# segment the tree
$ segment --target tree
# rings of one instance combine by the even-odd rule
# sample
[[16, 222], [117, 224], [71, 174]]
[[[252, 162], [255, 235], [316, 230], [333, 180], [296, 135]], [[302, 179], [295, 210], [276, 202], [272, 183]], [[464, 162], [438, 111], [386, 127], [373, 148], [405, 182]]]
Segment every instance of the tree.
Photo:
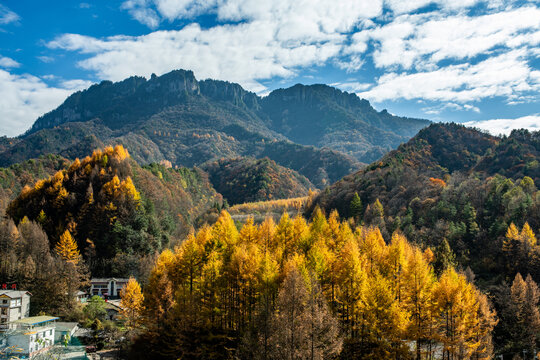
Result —
[[365, 209], [364, 219], [366, 226], [370, 226], [377, 227], [384, 233], [386, 227], [384, 217], [384, 211], [383, 206], [377, 198], [375, 202], [367, 206], [366, 211]]
[[363, 212], [363, 205], [361, 200], [357, 192], [356, 191], [350, 204], [350, 214], [357, 222], [359, 219]]
[[130, 277], [126, 286], [122, 289], [120, 294], [121, 298], [120, 305], [122, 309], [121, 313], [126, 321], [126, 325], [130, 328], [136, 327], [140, 322], [141, 315], [144, 309], [143, 303], [144, 299], [139, 283], [132, 277]]
[[100, 296], [94, 295], [88, 301], [86, 305], [83, 310], [86, 316], [92, 321], [96, 320], [100, 320], [102, 321], [106, 319], [107, 313], [105, 306], [105, 301]]
[[270, 356], [275, 359], [306, 359], [319, 360], [328, 359], [338, 354], [341, 349], [342, 340], [339, 334], [339, 328], [336, 320], [329, 311], [317, 281], [313, 278], [309, 281], [310, 289], [306, 288], [305, 280], [294, 265], [288, 271], [279, 293], [276, 311], [272, 319], [272, 330], [270, 338], [271, 350]]
[[509, 299], [504, 305], [501, 311], [504, 320], [504, 324], [507, 328], [505, 350], [519, 355], [524, 349], [531, 355], [536, 347], [540, 330], [540, 314], [538, 308], [540, 295], [538, 286], [529, 275], [525, 281], [519, 272], [515, 277], [510, 288]]
[[55, 248], [56, 253], [61, 257], [64, 261], [72, 263], [77, 266], [80, 260], [80, 254], [77, 245], [70, 232], [67, 229], [60, 237], [60, 239], [56, 245]]
[[435, 256], [435, 260], [434, 265], [435, 273], [440, 276], [444, 271], [451, 267], [455, 267], [457, 265], [454, 252], [452, 250], [447, 240], [444, 238], [436, 249]]

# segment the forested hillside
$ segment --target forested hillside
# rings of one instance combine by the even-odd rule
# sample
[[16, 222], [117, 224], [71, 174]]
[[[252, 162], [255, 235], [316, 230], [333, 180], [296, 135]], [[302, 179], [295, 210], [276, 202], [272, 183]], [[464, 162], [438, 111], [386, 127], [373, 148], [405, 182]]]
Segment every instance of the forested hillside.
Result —
[[66, 168], [58, 171], [49, 178], [39, 180], [32, 186], [25, 186], [17, 198], [8, 205], [7, 214], [18, 224], [26, 218], [41, 225], [53, 247], [66, 233], [74, 238], [95, 277], [101, 274], [123, 276], [130, 274], [139, 274], [139, 267], [146, 256], [152, 258], [155, 252], [174, 245], [171, 241], [186, 235], [196, 218], [217, 203], [221, 204], [221, 196], [217, 194], [202, 171], [182, 168], [175, 170], [156, 165], [141, 167], [131, 160], [127, 151], [121, 145], [94, 151], [92, 155], [81, 160], [77, 159]]
[[278, 199], [284, 199], [303, 196], [307, 196], [310, 189], [314, 190], [315, 186], [306, 178], [295, 171], [277, 165], [274, 161], [267, 158], [257, 160], [252, 158], [239, 158], [235, 159], [225, 159], [205, 164], [202, 168], [209, 174], [209, 178], [215, 189], [227, 200], [230, 205], [242, 203]]
[[177, 70], [148, 80], [141, 77], [132, 77], [116, 83], [105, 81], [73, 94], [58, 108], [40, 117], [28, 131], [17, 139], [3, 139], [0, 145], [0, 166], [6, 166], [50, 153], [62, 155], [70, 159], [81, 158], [96, 148], [102, 148], [106, 144], [120, 144], [129, 148], [133, 158], [141, 164], [166, 160], [177, 166], [193, 166], [220, 159], [247, 156], [258, 158], [268, 157], [278, 164], [295, 170], [307, 177], [316, 187], [323, 187], [358, 169], [365, 162], [371, 161], [408, 139], [430, 122], [423, 120], [403, 118], [374, 110], [366, 100], [324, 85], [300, 86], [278, 90], [263, 98], [247, 91], [237, 84], [211, 80], [198, 81], [191, 71]]
[[[471, 267], [481, 280], [493, 284], [513, 278], [518, 270], [524, 274], [531, 273], [536, 281], [540, 280], [539, 268], [531, 251], [537, 248], [523, 249], [520, 257], [505, 250], [503, 244], [508, 227], [514, 223], [520, 230], [526, 222], [536, 231], [540, 226], [540, 193], [538, 189], [539, 132], [531, 133], [525, 130], [514, 131], [510, 136], [501, 139], [455, 124], [435, 124], [421, 131], [416, 137], [363, 170], [350, 175], [323, 191], [315, 201], [313, 206], [319, 205], [328, 211], [336, 208], [342, 217], [355, 217], [357, 222], [379, 225], [387, 237], [396, 230], [402, 231], [413, 242], [437, 247], [447, 240], [463, 267]], [[357, 193], [356, 206], [352, 204]]]

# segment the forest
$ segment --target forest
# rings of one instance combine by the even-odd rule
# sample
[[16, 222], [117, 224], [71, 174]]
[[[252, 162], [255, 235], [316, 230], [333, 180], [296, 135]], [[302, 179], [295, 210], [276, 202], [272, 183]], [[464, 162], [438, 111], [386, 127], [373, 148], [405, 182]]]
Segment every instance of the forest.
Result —
[[351, 227], [347, 221], [340, 221], [335, 210], [328, 218], [318, 209], [308, 223], [301, 215], [294, 218], [284, 215], [276, 225], [270, 218], [256, 226], [250, 218], [239, 230], [228, 213], [223, 211], [216, 223], [191, 234], [182, 245], [161, 254], [151, 274], [145, 293], [144, 331], [135, 342], [132, 357], [137, 358], [287, 359], [433, 359], [489, 359], [493, 354], [492, 331], [499, 320], [486, 295], [439, 253], [413, 245], [399, 232], [394, 233], [387, 245], [377, 227]]
[[[531, 358], [538, 348], [540, 329], [539, 301], [540, 245], [537, 240], [540, 202], [536, 161], [537, 133], [519, 132], [501, 139], [449, 124], [440, 129], [434, 125], [383, 159], [317, 193], [310, 191], [303, 197], [239, 204], [229, 208], [223, 197], [214, 188], [209, 175], [200, 169], [173, 168], [167, 163], [139, 166], [123, 146], [110, 146], [71, 162], [60, 156], [43, 157], [4, 169], [0, 175], [5, 215], [0, 223], [0, 278], [32, 292], [32, 314], [45, 313], [76, 321], [89, 329], [102, 344], [122, 339], [123, 355], [136, 359], [445, 359]], [[87, 288], [90, 276], [132, 276], [132, 298], [120, 327], [102, 319], [104, 304], [95, 299], [83, 310], [72, 295]], [[229, 179], [241, 186], [255, 177], [233, 176]], [[453, 139], [436, 136], [436, 132], [452, 129]], [[436, 149], [439, 141], [450, 142], [444, 152]], [[233, 167], [227, 170], [234, 174], [248, 174]]]

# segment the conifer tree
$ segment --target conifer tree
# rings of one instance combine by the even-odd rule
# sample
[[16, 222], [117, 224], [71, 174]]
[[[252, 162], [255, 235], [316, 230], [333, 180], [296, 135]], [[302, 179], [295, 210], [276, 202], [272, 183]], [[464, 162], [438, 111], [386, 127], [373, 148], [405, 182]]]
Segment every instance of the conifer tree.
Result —
[[443, 272], [449, 268], [457, 265], [454, 252], [452, 250], [446, 238], [444, 238], [436, 249], [434, 256], [435, 256], [434, 267], [435, 273], [440, 276]]
[[77, 245], [70, 232], [67, 229], [60, 237], [60, 239], [56, 245], [55, 248], [56, 253], [61, 257], [64, 261], [72, 263], [77, 266], [80, 260], [80, 254]]
[[121, 298], [120, 305], [122, 309], [121, 312], [122, 315], [126, 321], [127, 328], [133, 328], [138, 326], [140, 322], [140, 318], [144, 309], [143, 303], [144, 299], [139, 283], [132, 277], [130, 277], [125, 287], [121, 291], [120, 296]]
[[350, 204], [350, 215], [357, 221], [359, 220], [363, 213], [363, 205], [361, 200], [357, 192], [356, 191]]

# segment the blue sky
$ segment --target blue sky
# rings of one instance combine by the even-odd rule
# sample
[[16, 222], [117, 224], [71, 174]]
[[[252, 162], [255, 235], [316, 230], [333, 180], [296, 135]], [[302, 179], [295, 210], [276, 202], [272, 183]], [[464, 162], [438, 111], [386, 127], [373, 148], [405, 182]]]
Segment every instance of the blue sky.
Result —
[[498, 133], [506, 133], [516, 127], [540, 128], [540, 8], [538, 1], [470, 0], [182, 0], [66, 1], [0, 0], [0, 135], [16, 136], [27, 130], [38, 116], [56, 107], [71, 93], [105, 79], [117, 81], [132, 75], [149, 77], [152, 73], [161, 74], [180, 68], [193, 70], [198, 79], [212, 78], [237, 82], [262, 96], [274, 89], [300, 83], [327, 83], [366, 98], [379, 110], [386, 109], [395, 114], [441, 121], [465, 122]]

